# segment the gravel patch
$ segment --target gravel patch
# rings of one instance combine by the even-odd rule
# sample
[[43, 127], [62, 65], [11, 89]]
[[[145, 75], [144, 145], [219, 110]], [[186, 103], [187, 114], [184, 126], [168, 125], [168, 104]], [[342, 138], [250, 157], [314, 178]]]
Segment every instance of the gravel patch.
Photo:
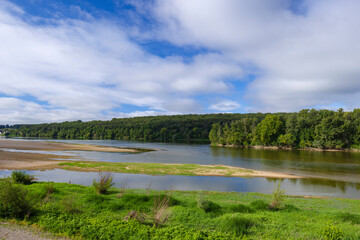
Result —
[[22, 239], [29, 240], [55, 240], [53, 239], [62, 240], [68, 240], [65, 238], [60, 238], [52, 235], [52, 234], [39, 231], [30, 227], [13, 224], [11, 224], [4, 222], [0, 222], [0, 240], [18, 240]]

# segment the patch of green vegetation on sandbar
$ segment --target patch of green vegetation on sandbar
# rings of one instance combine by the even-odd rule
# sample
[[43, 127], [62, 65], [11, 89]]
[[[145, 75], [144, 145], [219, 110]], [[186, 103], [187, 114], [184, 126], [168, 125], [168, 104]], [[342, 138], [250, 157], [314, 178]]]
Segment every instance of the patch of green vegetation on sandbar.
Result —
[[[360, 200], [335, 198], [323, 199], [316, 199], [287, 196], [279, 209], [272, 210], [268, 207], [272, 201], [272, 196], [268, 194], [225, 192], [171, 191], [166, 191], [123, 189], [113, 187], [104, 195], [95, 194], [95, 188], [65, 183], [37, 183], [27, 186], [23, 186], [33, 198], [39, 200], [32, 213], [25, 221], [18, 220], [56, 234], [84, 239], [229, 239], [326, 239], [333, 234], [341, 239], [360, 239]], [[168, 198], [168, 203], [163, 213], [166, 220], [160, 225], [155, 228], [154, 221], [157, 213], [154, 208], [158, 199]], [[124, 220], [131, 212], [137, 216], [128, 221]], [[48, 194], [50, 188], [52, 193]]]
[[58, 164], [64, 169], [69, 170], [92, 171], [104, 171], [108, 172], [129, 173], [137, 174], [160, 175], [186, 175], [190, 176], [199, 175], [217, 175], [214, 173], [225, 176], [230, 176], [236, 173], [243, 173], [250, 174], [253, 172], [250, 170], [238, 168], [234, 171], [234, 168], [225, 166], [211, 165], [183, 164], [172, 164], [150, 163], [123, 163], [101, 162], [93, 162], [79, 161], [77, 162], [68, 162]]

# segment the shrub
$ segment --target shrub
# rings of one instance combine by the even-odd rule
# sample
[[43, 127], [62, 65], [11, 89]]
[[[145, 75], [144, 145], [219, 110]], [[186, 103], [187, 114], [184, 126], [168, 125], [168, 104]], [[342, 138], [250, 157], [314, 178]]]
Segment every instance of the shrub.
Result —
[[275, 210], [280, 209], [284, 202], [286, 195], [285, 197], [285, 192], [284, 190], [280, 190], [281, 183], [279, 182], [277, 186], [275, 188], [272, 195], [273, 197], [272, 202], [269, 207], [270, 209]]
[[16, 183], [21, 184], [28, 185], [32, 183], [33, 183], [34, 178], [35, 180], [34, 176], [32, 176], [28, 174], [27, 175], [25, 171], [20, 171], [21, 170], [17, 171], [13, 171], [11, 175], [11, 179]]
[[100, 179], [97, 183], [96, 179], [93, 180], [93, 186], [94, 186], [97, 193], [102, 194], [106, 194], [109, 188], [114, 185], [113, 181], [113, 177], [112, 174], [108, 173], [104, 174], [100, 173]]
[[342, 239], [343, 235], [343, 233], [341, 229], [340, 229], [330, 222], [328, 222], [324, 228], [323, 227], [322, 233], [325, 239], [332, 240], [338, 240]]
[[218, 218], [218, 226], [221, 231], [225, 233], [235, 234], [239, 236], [239, 235], [243, 235], [248, 233], [249, 232], [249, 228], [254, 225], [253, 221], [243, 217], [239, 214], [228, 214]]
[[23, 218], [31, 213], [32, 209], [33, 209], [33, 205], [29, 198], [26, 190], [20, 185], [14, 184], [9, 178], [0, 179], [0, 217], [9, 218]]
[[241, 204], [235, 204], [237, 205], [232, 205], [230, 208], [232, 212], [245, 213], [252, 213], [256, 211], [252, 208], [248, 206]]
[[205, 211], [206, 212], [212, 212], [216, 211], [220, 209], [220, 206], [217, 204], [209, 200], [205, 200], [202, 195], [198, 197], [197, 202], [197, 207]]

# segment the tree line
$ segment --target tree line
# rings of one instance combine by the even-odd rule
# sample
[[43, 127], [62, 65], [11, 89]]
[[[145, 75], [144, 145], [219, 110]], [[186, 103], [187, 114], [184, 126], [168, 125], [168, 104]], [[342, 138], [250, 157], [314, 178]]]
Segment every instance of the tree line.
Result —
[[141, 117], [113, 119], [109, 121], [89, 121], [91, 122], [74, 121], [58, 123], [40, 124], [27, 124], [10, 126], [9, 132], [10, 136], [23, 137], [36, 137], [66, 139], [116, 139], [131, 140], [162, 141], [166, 142], [175, 141], [197, 141], [195, 140], [209, 141], [209, 133], [214, 123], [219, 123], [223, 124], [228, 123], [245, 118], [249, 118], [253, 117], [259, 119], [263, 119], [267, 114], [256, 113], [254, 114], [208, 114], [198, 115], [194, 114], [186, 115], [160, 116]]
[[351, 112], [344, 112], [343, 108], [337, 111], [325, 110], [305, 109], [297, 113], [279, 114], [267, 114], [263, 120], [255, 117], [245, 118], [227, 123], [217, 123], [213, 124], [209, 137], [212, 145], [228, 145], [244, 147], [253, 146], [275, 146], [297, 148], [312, 148], [331, 149], [360, 148], [360, 109], [356, 109]]
[[252, 146], [274, 146], [304, 148], [308, 147], [333, 149], [354, 148], [360, 148], [360, 109], [356, 109], [350, 112], [345, 112], [342, 108], [336, 111], [326, 110], [304, 109], [297, 113], [278, 113], [218, 114], [158, 116], [141, 117], [113, 119], [109, 121], [91, 121], [87, 122], [77, 121], [43, 124], [27, 124], [6, 126], [10, 136], [23, 137], [36, 137], [66, 139], [112, 139], [158, 141], [170, 142], [175, 141], [209, 141], [214, 145], [231, 145], [243, 147]]

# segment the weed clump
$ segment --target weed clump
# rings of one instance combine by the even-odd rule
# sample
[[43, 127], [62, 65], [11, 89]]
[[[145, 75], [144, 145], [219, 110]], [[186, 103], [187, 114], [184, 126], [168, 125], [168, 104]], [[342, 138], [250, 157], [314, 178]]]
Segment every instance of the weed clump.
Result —
[[95, 189], [98, 194], [106, 194], [109, 188], [114, 185], [113, 181], [113, 177], [112, 174], [108, 173], [104, 174], [100, 173], [100, 180], [98, 181], [97, 182], [95, 178], [93, 181], [93, 185], [95, 188]]
[[11, 175], [11, 178], [15, 183], [20, 184], [28, 185], [32, 184], [35, 178], [32, 176], [28, 174], [27, 175], [25, 171], [20, 171], [21, 170], [17, 171], [13, 171]]
[[33, 209], [33, 205], [28, 196], [28, 192], [20, 185], [14, 184], [9, 178], [0, 179], [0, 217], [7, 218], [23, 218], [29, 215]]
[[154, 204], [152, 221], [154, 226], [157, 227], [163, 224], [168, 220], [169, 216], [169, 214], [167, 210], [169, 206], [170, 198], [170, 196], [160, 196], [154, 199]]
[[271, 204], [269, 205], [269, 209], [274, 210], [279, 210], [282, 206], [286, 197], [285, 195], [285, 191], [280, 189], [281, 184], [279, 181], [279, 183], [274, 190], [272, 194], [273, 199], [272, 200]]

